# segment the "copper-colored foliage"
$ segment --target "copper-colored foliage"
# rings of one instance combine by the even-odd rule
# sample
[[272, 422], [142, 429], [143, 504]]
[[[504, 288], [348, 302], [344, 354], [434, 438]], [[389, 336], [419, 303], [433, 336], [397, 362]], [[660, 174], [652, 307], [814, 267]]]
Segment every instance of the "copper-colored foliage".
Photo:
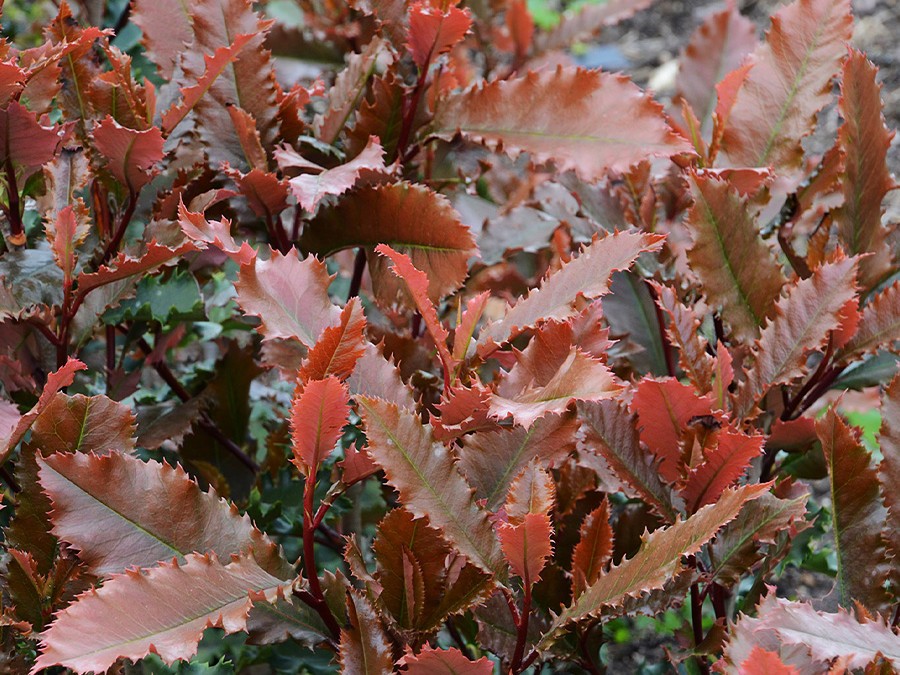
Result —
[[[527, 151], [535, 161], [554, 160], [559, 170], [574, 169], [584, 180], [596, 180], [612, 170], [621, 171], [646, 158], [692, 152], [689, 143], [673, 132], [660, 116], [658, 106], [626, 77], [589, 70], [560, 68], [555, 71], [532, 72], [520, 78], [488, 83], [460, 94], [453, 94], [441, 103], [433, 126], [436, 134], [448, 139], [458, 132], [470, 139], [513, 154]], [[627, 128], [616, 122], [623, 119], [630, 120]], [[568, 111], [565, 117], [558, 115], [561, 109]]]

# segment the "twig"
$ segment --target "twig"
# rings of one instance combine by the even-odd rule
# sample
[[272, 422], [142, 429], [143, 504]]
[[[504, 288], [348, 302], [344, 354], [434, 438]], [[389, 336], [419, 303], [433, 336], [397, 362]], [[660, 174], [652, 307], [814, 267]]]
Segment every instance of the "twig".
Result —
[[362, 279], [367, 260], [365, 248], [359, 247], [357, 251], [354, 263], [353, 273], [348, 294], [347, 300], [358, 295], [361, 287]]
[[[693, 583], [690, 590], [691, 604], [691, 614], [693, 634], [695, 646], [700, 645], [704, 639], [702, 624], [702, 602], [700, 595], [698, 584]], [[701, 655], [696, 655], [695, 659], [700, 670], [705, 675], [709, 675], [710, 671], [708, 660]]]
[[[251, 471], [255, 473], [259, 470], [258, 464], [241, 449], [234, 441], [227, 437], [209, 416], [205, 412], [200, 414], [198, 424], [206, 433], [217, 441]], [[152, 365], [157, 372], [179, 399], [186, 403], [193, 397], [178, 380], [166, 363], [162, 361], [157, 361]], [[140, 347], [148, 356], [153, 350], [143, 337], [137, 341]]]

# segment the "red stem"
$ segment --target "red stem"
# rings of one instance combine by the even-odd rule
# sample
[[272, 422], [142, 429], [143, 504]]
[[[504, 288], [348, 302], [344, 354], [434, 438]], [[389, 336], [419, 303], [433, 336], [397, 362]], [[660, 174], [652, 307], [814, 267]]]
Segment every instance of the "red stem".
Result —
[[311, 469], [306, 479], [304, 487], [303, 547], [303, 559], [305, 574], [309, 586], [310, 596], [308, 603], [322, 618], [335, 639], [340, 635], [340, 628], [326, 601], [319, 581], [315, 562], [314, 541], [314, 535], [317, 527], [313, 513], [313, 508], [315, 488], [315, 472]]
[[522, 611], [516, 624], [517, 632], [517, 639], [510, 670], [514, 673], [519, 673], [523, 670], [522, 663], [527, 636], [529, 622], [529, 618], [531, 611], [531, 584], [527, 578], [524, 582], [524, 594]]
[[[704, 637], [702, 625], [702, 601], [700, 597], [699, 587], [696, 583], [691, 586], [690, 592], [691, 602], [691, 614], [694, 642], [696, 647], [702, 643]], [[709, 675], [710, 671], [708, 660], [703, 655], [696, 655], [695, 659], [700, 670], [705, 675]]]

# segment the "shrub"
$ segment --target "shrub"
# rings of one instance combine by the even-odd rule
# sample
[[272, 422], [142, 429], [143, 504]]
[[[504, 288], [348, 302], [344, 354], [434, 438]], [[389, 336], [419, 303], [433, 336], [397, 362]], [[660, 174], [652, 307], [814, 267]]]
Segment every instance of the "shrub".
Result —
[[[764, 40], [732, 6], [706, 18], [680, 57], [676, 96], [666, 109], [622, 75], [570, 66], [563, 50], [650, 4], [649, 0], [572, 7], [538, 30], [524, 0], [456, 6], [447, 2], [270, 3], [271, 22], [244, 0], [134, 0], [114, 30], [91, 27], [64, 4], [38, 37], [17, 13], [0, 65], [4, 237], [0, 268], [0, 455], [6, 491], [3, 620], [6, 667], [103, 672], [125, 658], [155, 669], [195, 655], [204, 630], [245, 634], [245, 641], [209, 641], [213, 670], [268, 663], [271, 669], [382, 673], [601, 672], [627, 617], [647, 613], [675, 631], [667, 656], [685, 672], [826, 672], [830, 667], [887, 672], [899, 664], [897, 565], [900, 543], [900, 377], [892, 380], [900, 323], [896, 229], [882, 223], [882, 202], [895, 185], [885, 161], [892, 134], [885, 126], [874, 64], [851, 47], [850, 0], [798, 0], [778, 11]], [[822, 606], [780, 597], [771, 585], [798, 567], [834, 579]], [[879, 423], [831, 393], [849, 388], [881, 397]], [[807, 142], [821, 111], [835, 104], [841, 125], [818, 130], [819, 153]]]

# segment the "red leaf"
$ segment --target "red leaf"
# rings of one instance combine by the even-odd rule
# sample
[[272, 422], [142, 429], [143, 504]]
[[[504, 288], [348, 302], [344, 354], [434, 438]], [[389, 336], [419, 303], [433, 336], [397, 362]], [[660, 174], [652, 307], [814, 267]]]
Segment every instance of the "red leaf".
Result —
[[72, 284], [74, 270], [77, 258], [76, 245], [76, 239], [78, 232], [78, 223], [73, 210], [71, 206], [67, 206], [57, 214], [55, 230], [51, 246], [57, 264], [63, 272], [64, 288], [69, 289]]
[[134, 450], [135, 417], [129, 407], [102, 395], [88, 397], [83, 395], [69, 396], [57, 391], [43, 410], [39, 413], [32, 426], [32, 443], [44, 453], [98, 452], [103, 453], [110, 451], [127, 452]]
[[839, 326], [841, 313], [848, 302], [855, 297], [857, 259], [841, 257], [816, 269], [811, 277], [798, 281], [777, 304], [773, 318], [764, 328], [756, 345], [755, 361], [744, 387], [738, 393], [737, 418], [751, 413], [756, 402], [772, 386], [788, 382], [804, 373], [805, 358], [808, 351], [819, 348], [826, 340], [830, 332]]
[[262, 218], [272, 218], [288, 208], [288, 185], [286, 181], [278, 178], [275, 174], [259, 168], [254, 168], [248, 173], [243, 173], [229, 166], [224, 169], [227, 175], [234, 181], [240, 192], [247, 200], [248, 204], [255, 214]]
[[290, 418], [293, 444], [294, 462], [305, 475], [314, 476], [322, 462], [330, 455], [341, 436], [350, 411], [349, 402], [349, 393], [346, 386], [332, 375], [322, 380], [316, 380], [306, 383], [302, 391], [293, 401]]
[[695, 112], [704, 131], [708, 131], [716, 101], [715, 87], [724, 75], [738, 67], [746, 55], [757, 46], [756, 28], [752, 21], [742, 17], [736, 6], [732, 5], [719, 12], [709, 15], [694, 33], [679, 60], [679, 71], [676, 81], [677, 92], [687, 101]]
[[499, 419], [511, 415], [517, 424], [528, 428], [538, 419], [549, 413], [562, 413], [572, 401], [596, 401], [616, 396], [623, 387], [604, 363], [587, 355], [576, 347], [572, 347], [565, 359], [549, 379], [533, 379], [522, 389], [515, 390], [499, 389], [500, 393], [493, 396], [491, 403], [491, 415]]
[[134, 0], [130, 19], [141, 29], [142, 41], [148, 58], [157, 65], [161, 77], [165, 80], [170, 80], [180, 56], [193, 39], [192, 18], [188, 10], [190, 6], [178, 0]]
[[661, 459], [660, 472], [670, 483], [679, 479], [683, 463], [679, 446], [679, 442], [688, 423], [694, 417], [707, 416], [713, 414], [710, 398], [698, 396], [692, 387], [682, 384], [673, 378], [658, 380], [645, 378], [638, 383], [631, 404], [631, 410], [637, 413], [641, 439], [655, 455]]
[[759, 328], [774, 311], [774, 306], [786, 281], [772, 250], [759, 236], [756, 218], [747, 199], [741, 197], [727, 182], [703, 173], [695, 173], [691, 178], [691, 191], [695, 202], [684, 222], [693, 236], [693, 245], [687, 255], [693, 269], [700, 279], [704, 292], [712, 305], [721, 307], [723, 316], [738, 336], [751, 341], [759, 335]]
[[[300, 242], [301, 248], [324, 258], [346, 248], [364, 247], [369, 251], [379, 244], [388, 244], [395, 250], [408, 256], [414, 265], [428, 276], [428, 297], [434, 302], [457, 290], [467, 276], [469, 259], [478, 252], [469, 228], [461, 222], [459, 216], [445, 197], [422, 185], [404, 183], [387, 185], [362, 187], [343, 197], [336, 205], [321, 209], [316, 217], [306, 228]], [[399, 295], [408, 302], [409, 298], [400, 292], [401, 287], [389, 270], [388, 261], [380, 256], [368, 255], [368, 264], [376, 299], [388, 306], [394, 304]]]
[[740, 666], [738, 671], [739, 675], [799, 675], [799, 671], [795, 667], [786, 665], [780, 658], [778, 654], [764, 649], [758, 645], [753, 648], [748, 657]]
[[5, 62], [0, 62], [0, 108], [5, 107], [9, 103], [11, 99], [17, 96], [24, 86], [27, 76], [26, 72], [14, 63]]
[[485, 499], [487, 508], [491, 510], [498, 509], [507, 495], [511, 483], [531, 461], [535, 460], [544, 466], [559, 465], [565, 457], [574, 450], [576, 423], [571, 416], [547, 415], [527, 429], [520, 426], [488, 432], [480, 431], [464, 438], [462, 447], [459, 451], [459, 464], [468, 480], [475, 488], [475, 494], [480, 499]]
[[476, 327], [483, 314], [490, 296], [489, 292], [485, 291], [471, 298], [461, 316], [454, 331], [453, 348], [452, 356], [455, 362], [462, 363], [469, 354], [469, 348], [474, 344], [473, 339]]
[[612, 558], [613, 546], [613, 532], [609, 522], [609, 503], [608, 498], [604, 498], [600, 505], [585, 517], [580, 527], [579, 534], [579, 540], [574, 549], [572, 556], [572, 575], [573, 597], [578, 597], [584, 590], [595, 582], [603, 574], [603, 569]]
[[32, 113], [16, 101], [12, 101], [5, 109], [0, 109], [0, 166], [10, 160], [23, 182], [42, 166], [54, 158], [60, 140], [60, 130], [57, 126], [46, 127], [41, 125]]
[[874, 351], [883, 346], [890, 345], [900, 338], [900, 282], [896, 282], [873, 297], [862, 310], [858, 327], [853, 337], [841, 352], [838, 358], [853, 354], [861, 354]]
[[256, 251], [245, 241], [238, 245], [231, 234], [231, 222], [226, 219], [211, 222], [206, 219], [203, 214], [189, 211], [179, 198], [178, 221], [185, 236], [196, 244], [212, 244], [224, 252], [236, 262], [242, 265], [253, 263], [256, 258]]
[[849, 0], [797, 0], [775, 14], [765, 42], [753, 53], [752, 66], [728, 116], [721, 144], [729, 166], [772, 166], [781, 171], [794, 171], [800, 168], [803, 157], [801, 139], [812, 131], [816, 113], [830, 101], [831, 81], [838, 71], [852, 33], [852, 22]]
[[348, 615], [350, 626], [341, 630], [339, 652], [339, 659], [342, 672], [364, 675], [380, 675], [393, 672], [394, 666], [390, 641], [377, 613], [365, 595], [350, 589], [347, 598]]
[[535, 28], [534, 21], [529, 11], [525, 0], [512, 0], [507, 7], [505, 18], [506, 25], [515, 46], [515, 52], [520, 58], [524, 56], [530, 51]]
[[255, 119], [251, 113], [232, 103], [226, 103], [226, 108], [245, 159], [252, 171], [265, 172], [268, 166], [268, 158], [262, 145], [260, 136]]
[[670, 317], [670, 325], [666, 328], [671, 342], [679, 348], [679, 364], [698, 393], [705, 394], [711, 390], [713, 374], [713, 358], [707, 353], [705, 345], [699, 334], [700, 319], [696, 316], [692, 309], [679, 302], [673, 290], [668, 286], [651, 282], [656, 292], [656, 301], [659, 306]]
[[473, 431], [492, 430], [499, 428], [497, 421], [489, 418], [489, 407], [491, 395], [490, 389], [476, 384], [471, 388], [460, 386], [451, 387], [446, 389], [441, 401], [436, 407], [440, 415], [432, 417], [431, 422], [434, 427], [436, 438], [444, 442], [461, 437]]
[[[625, 171], [634, 164], [653, 156], [667, 156], [692, 152], [691, 145], [672, 131], [666, 122], [660, 106], [642, 92], [627, 77], [598, 71], [558, 67], [556, 71], [530, 72], [522, 77], [484, 83], [477, 88], [458, 94], [452, 94], [439, 104], [433, 128], [436, 135], [449, 141], [456, 133], [513, 155], [526, 151], [538, 162], [553, 160], [560, 171], [573, 169], [586, 181], [602, 179], [611, 171]], [[618, 121], [629, 120], [624, 127]]]
[[609, 0], [600, 4], [574, 5], [572, 9], [564, 13], [558, 25], [548, 32], [540, 35], [537, 46], [541, 51], [552, 50], [566, 50], [576, 42], [587, 40], [606, 27], [615, 25], [627, 19], [637, 12], [651, 5], [654, 0]]
[[838, 131], [837, 144], [844, 152], [844, 170], [841, 176], [844, 198], [844, 204], [832, 213], [838, 228], [838, 237], [849, 254], [873, 253], [860, 261], [860, 280], [865, 290], [874, 287], [892, 270], [892, 248], [887, 239], [888, 231], [882, 224], [882, 203], [888, 191], [896, 186], [886, 163], [888, 149], [894, 135], [886, 127], [882, 109], [881, 86], [876, 80], [877, 68], [859, 51], [851, 50], [849, 58], [844, 62], [839, 109], [845, 121]]
[[577, 405], [585, 434], [585, 448], [579, 448], [579, 453], [594, 451], [605, 460], [613, 474], [625, 484], [627, 494], [640, 498], [667, 520], [674, 521], [676, 517], [670, 488], [663, 483], [655, 456], [645, 451], [639, 442], [635, 417], [616, 401], [607, 400], [599, 402]]
[[[882, 426], [878, 440], [883, 457], [878, 469], [878, 475], [881, 487], [881, 492], [887, 511], [884, 528], [884, 538], [894, 561], [900, 559], [900, 374], [891, 381], [884, 393], [881, 406]], [[900, 572], [895, 564], [891, 580], [895, 585], [899, 580]]]
[[526, 330], [549, 320], [564, 320], [578, 313], [575, 303], [579, 296], [592, 300], [608, 294], [612, 272], [629, 268], [641, 252], [658, 250], [662, 246], [663, 236], [630, 232], [617, 232], [595, 240], [581, 251], [580, 255], [543, 280], [539, 288], [534, 290], [510, 307], [503, 318], [486, 326], [479, 337], [479, 351], [483, 354], [489, 353]]
[[119, 658], [137, 660], [155, 652], [166, 664], [193, 656], [203, 632], [208, 627], [221, 627], [227, 635], [244, 630], [251, 603], [250, 592], [256, 591], [274, 600], [279, 588], [290, 585], [262, 570], [247, 553], [224, 565], [213, 555], [188, 554], [184, 564], [163, 564], [148, 571], [131, 571], [108, 580], [99, 589], [91, 590], [58, 614], [54, 622], [41, 636], [42, 650], [35, 664], [35, 671], [54, 665], [62, 665], [81, 673], [106, 671]]
[[290, 568], [277, 552], [274, 545], [231, 505], [212, 492], [203, 492], [180, 467], [174, 468], [165, 463], [145, 462], [120, 452], [100, 456], [83, 453], [56, 452], [39, 458], [41, 488], [52, 500], [53, 534], [75, 547], [91, 573], [105, 578], [123, 572], [126, 568], [151, 567], [161, 560], [183, 559], [193, 552], [212, 553], [223, 560], [246, 551], [252, 552], [257, 563], [274, 575], [290, 574]]
[[484, 511], [476, 506], [470, 487], [459, 473], [454, 460], [443, 445], [434, 441], [430, 425], [422, 425], [415, 412], [378, 399], [357, 397], [369, 442], [369, 453], [384, 470], [388, 482], [397, 490], [404, 505], [414, 516], [421, 517], [427, 515], [432, 525], [440, 529], [444, 535], [469, 561], [490, 574], [499, 572], [504, 567], [498, 543]]
[[244, 49], [256, 36], [255, 34], [242, 34], [235, 37], [231, 45], [218, 47], [212, 56], [204, 55], [205, 65], [205, 71], [193, 86], [181, 89], [182, 103], [173, 106], [162, 115], [162, 129], [167, 135], [171, 133], [211, 88], [217, 78], [221, 76], [225, 69], [239, 57]]
[[317, 175], [305, 174], [291, 179], [290, 184], [293, 195], [304, 209], [313, 213], [320, 202], [326, 195], [340, 195], [350, 189], [362, 178], [372, 173], [387, 175], [388, 171], [384, 164], [383, 157], [384, 151], [376, 137], [370, 137], [367, 145], [358, 155], [348, 162], [335, 168], [323, 171]]
[[147, 246], [145, 253], [139, 257], [132, 257], [122, 252], [108, 265], [103, 265], [94, 273], [81, 273], [77, 278], [78, 292], [84, 294], [91, 290], [110, 283], [133, 276], [146, 273], [171, 263], [176, 262], [185, 254], [196, 249], [195, 245], [191, 242], [187, 242], [174, 249], [151, 241]]
[[437, 348], [439, 357], [444, 367], [445, 378], [453, 369], [453, 360], [446, 343], [450, 334], [440, 321], [433, 303], [428, 294], [429, 286], [429, 281], [426, 274], [414, 266], [407, 255], [396, 251], [386, 244], [380, 244], [374, 248], [376, 252], [390, 259], [393, 263], [393, 271], [396, 276], [404, 281], [409, 292]]
[[493, 671], [493, 665], [487, 657], [482, 657], [476, 661], [471, 661], [461, 652], [456, 648], [444, 649], [434, 649], [426, 644], [418, 655], [406, 654], [399, 663], [406, 667], [402, 672], [409, 675], [491, 675]]
[[464, 38], [473, 23], [468, 9], [461, 9], [451, 5], [444, 11], [426, 2], [416, 2], [411, 5], [409, 12], [409, 29], [407, 46], [418, 68], [422, 70], [437, 57], [447, 52]]
[[552, 477], [549, 472], [542, 467], [540, 461], [536, 459], [528, 463], [525, 467], [514, 479], [511, 484], [504, 507], [505, 516], [511, 524], [520, 524], [528, 513], [552, 513], [555, 501], [555, 485]]
[[338, 463], [342, 468], [341, 481], [346, 485], [352, 485], [374, 474], [379, 470], [379, 466], [372, 460], [365, 448], [358, 450], [354, 447], [350, 447], [345, 452], [344, 459]]
[[79, 360], [70, 357], [64, 366], [48, 375], [47, 381], [35, 406], [27, 413], [19, 418], [13, 427], [10, 423], [12, 416], [9, 412], [6, 413], [7, 425], [10, 430], [8, 436], [0, 437], [0, 463], [1, 465], [15, 448], [40, 414], [49, 406], [58, 391], [70, 385], [74, 381], [75, 373], [82, 370], [87, 370], [87, 366]]
[[297, 376], [298, 381], [303, 383], [317, 379], [323, 379], [332, 375], [343, 381], [349, 378], [365, 349], [365, 335], [366, 319], [358, 298], [351, 298], [341, 312], [340, 324], [326, 327], [317, 341], [310, 350]]
[[521, 578], [526, 586], [533, 584], [540, 580], [540, 573], [553, 551], [551, 541], [552, 528], [549, 515], [545, 513], [527, 513], [520, 524], [503, 523], [499, 524], [498, 533], [501, 547], [513, 573]]
[[717, 501], [726, 488], [732, 485], [745, 473], [752, 459], [760, 455], [766, 438], [761, 435], [748, 436], [742, 433], [729, 430], [723, 430], [717, 434], [717, 447], [707, 451], [703, 463], [690, 469], [681, 491], [688, 513], [694, 513], [702, 507]]
[[137, 193], [151, 178], [151, 170], [163, 157], [163, 137], [159, 127], [151, 127], [144, 131], [138, 131], [119, 125], [110, 115], [95, 126], [92, 133], [95, 146], [99, 152], [107, 161], [109, 169], [117, 180], [128, 188], [130, 192]]
[[263, 323], [259, 328], [264, 340], [278, 338], [299, 340], [305, 346], [312, 347], [327, 326], [337, 325], [341, 310], [330, 302], [328, 290], [331, 280], [323, 263], [312, 256], [301, 261], [295, 248], [284, 255], [274, 250], [270, 259], [266, 261], [256, 259], [254, 264], [241, 265], [236, 286], [238, 294], [238, 302], [245, 312], [260, 317]]
[[353, 372], [347, 382], [351, 392], [355, 396], [363, 395], [372, 398], [379, 398], [395, 404], [401, 408], [415, 409], [416, 405], [411, 388], [404, 383], [397, 368], [394, 363], [384, 356], [381, 349], [370, 342], [365, 342], [365, 351], [357, 362]]
[[881, 535], [886, 513], [881, 498], [879, 481], [871, 456], [850, 428], [831, 407], [823, 419], [817, 420], [816, 427], [828, 468], [838, 572], [834, 591], [842, 606], [850, 610], [855, 599], [871, 610], [878, 612], [885, 610], [889, 599], [882, 585], [888, 572], [891, 568]]

